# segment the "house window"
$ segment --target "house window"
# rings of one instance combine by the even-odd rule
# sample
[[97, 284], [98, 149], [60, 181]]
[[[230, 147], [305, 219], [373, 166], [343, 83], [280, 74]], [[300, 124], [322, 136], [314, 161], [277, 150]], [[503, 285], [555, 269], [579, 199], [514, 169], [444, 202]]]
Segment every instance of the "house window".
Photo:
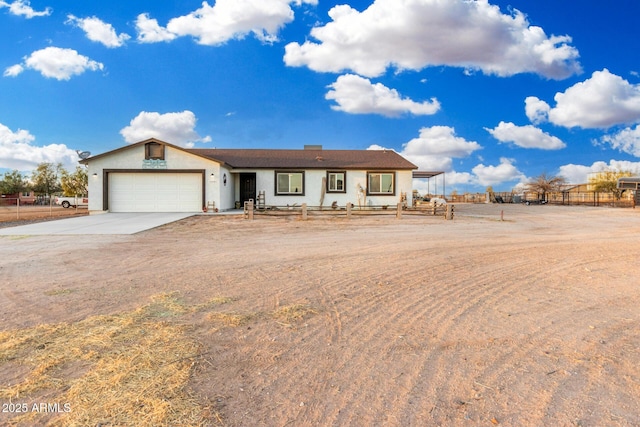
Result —
[[368, 180], [368, 184], [367, 193], [370, 194], [395, 195], [395, 172], [368, 172], [367, 175]]
[[162, 144], [151, 142], [146, 144], [145, 145], [145, 160], [165, 160], [165, 146]]
[[275, 174], [275, 178], [276, 186], [275, 191], [276, 195], [304, 195], [304, 172], [294, 171], [277, 171]]
[[346, 171], [328, 171], [327, 174], [327, 189], [326, 189], [328, 193], [346, 193]]
[[24, 197], [30, 197], [31, 193], [30, 195], [30, 192], [22, 192], [21, 196]]

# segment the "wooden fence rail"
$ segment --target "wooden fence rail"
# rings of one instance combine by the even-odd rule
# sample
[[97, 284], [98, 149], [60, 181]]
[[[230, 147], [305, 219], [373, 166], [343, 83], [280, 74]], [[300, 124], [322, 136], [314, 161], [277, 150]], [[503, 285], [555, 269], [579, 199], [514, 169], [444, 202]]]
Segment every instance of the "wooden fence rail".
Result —
[[399, 219], [404, 215], [442, 216], [448, 219], [453, 219], [454, 211], [454, 207], [452, 204], [444, 205], [421, 205], [417, 207], [408, 207], [403, 203], [399, 203], [395, 206], [385, 205], [370, 205], [363, 207], [357, 206], [353, 204], [348, 204], [344, 206], [327, 207], [317, 206], [310, 206], [306, 204], [299, 205], [277, 206], [273, 205], [267, 206], [258, 209], [250, 200], [244, 204], [244, 217], [247, 219], [253, 219], [257, 216], [298, 216], [305, 220], [311, 217], [343, 217], [350, 218], [354, 216], [378, 216], [383, 215], [394, 216]]

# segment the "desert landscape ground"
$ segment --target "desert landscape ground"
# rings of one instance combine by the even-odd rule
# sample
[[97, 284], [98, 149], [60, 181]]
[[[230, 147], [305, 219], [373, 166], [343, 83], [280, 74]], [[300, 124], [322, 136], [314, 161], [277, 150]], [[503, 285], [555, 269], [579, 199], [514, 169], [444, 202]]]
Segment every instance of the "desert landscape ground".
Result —
[[430, 216], [311, 217], [307, 222], [295, 217], [261, 217], [251, 221], [235, 216], [197, 216], [134, 235], [100, 236], [4, 236], [0, 240], [0, 425], [32, 425], [375, 426], [640, 426], [640, 210], [586, 207], [493, 205], [457, 205], [453, 222]]
[[18, 207], [4, 204], [0, 206], [0, 227], [21, 225], [29, 222], [51, 220], [82, 215], [88, 215], [88, 211], [86, 207], [70, 208], [65, 208], [56, 205], [48, 206], [20, 206]]

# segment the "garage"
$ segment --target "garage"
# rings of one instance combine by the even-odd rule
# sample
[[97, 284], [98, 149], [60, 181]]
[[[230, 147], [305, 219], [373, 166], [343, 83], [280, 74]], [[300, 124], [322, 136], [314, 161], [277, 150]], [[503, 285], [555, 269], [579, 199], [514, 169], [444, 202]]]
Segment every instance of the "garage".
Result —
[[112, 172], [108, 174], [108, 199], [107, 203], [109, 211], [114, 212], [194, 212], [201, 211], [203, 206], [203, 174], [199, 172], [144, 172]]

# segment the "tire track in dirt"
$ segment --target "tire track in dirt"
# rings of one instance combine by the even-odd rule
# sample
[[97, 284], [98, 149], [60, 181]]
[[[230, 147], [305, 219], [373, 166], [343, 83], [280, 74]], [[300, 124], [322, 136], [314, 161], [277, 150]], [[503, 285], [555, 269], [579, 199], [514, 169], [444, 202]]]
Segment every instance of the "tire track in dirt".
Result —
[[[494, 411], [503, 414], [511, 412], [508, 408], [515, 406], [524, 410], [527, 416], [510, 420], [515, 424], [535, 421], [536, 417], [540, 420], [544, 418], [543, 410], [553, 405], [553, 398], [559, 385], [551, 381], [545, 381], [545, 376], [556, 371], [550, 360], [539, 364], [532, 364], [531, 360], [539, 360], [542, 351], [549, 342], [557, 341], [562, 338], [558, 336], [559, 332], [574, 325], [577, 320], [588, 322], [590, 317], [587, 313], [583, 319], [576, 319], [576, 313], [567, 313], [565, 305], [562, 301], [540, 301], [545, 304], [544, 310], [535, 310], [535, 306], [523, 309], [535, 316], [538, 311], [541, 317], [537, 318], [538, 330], [522, 331], [507, 342], [510, 351], [500, 353], [500, 348], [493, 348], [492, 352], [499, 352], [491, 355], [495, 362], [481, 371], [475, 382], [483, 386], [489, 384], [487, 389], [492, 391], [493, 397], [497, 404], [492, 405]], [[559, 273], [553, 268], [548, 268], [538, 274], [526, 276], [528, 280], [543, 282], [546, 276]], [[501, 393], [506, 389], [510, 389], [510, 402], [502, 401]], [[561, 283], [555, 283], [550, 286], [545, 285], [543, 290], [562, 287]], [[495, 294], [498, 299], [509, 298], [508, 294], [503, 295]], [[576, 262], [573, 267], [584, 266], [585, 262]], [[476, 320], [487, 324], [485, 317]], [[464, 382], [464, 375], [456, 380]], [[513, 388], [520, 384], [516, 394]], [[527, 381], [527, 376], [532, 377], [531, 381]], [[447, 394], [440, 390], [439, 395]], [[489, 300], [490, 305], [495, 303]], [[531, 319], [525, 319], [528, 323]]]
[[[411, 318], [424, 318], [430, 307], [419, 299], [407, 306], [405, 301], [411, 301], [411, 297], [407, 299], [406, 288], [419, 285], [419, 280], [415, 284], [398, 286], [406, 273], [395, 276], [385, 273], [378, 273], [372, 276], [364, 274], [367, 268], [359, 268], [352, 275], [358, 278], [358, 282], [368, 293], [366, 298], [370, 303], [357, 308], [350, 313], [352, 319], [356, 319], [352, 327], [359, 332], [371, 329], [370, 324], [377, 324], [381, 325], [374, 334], [367, 335], [358, 334], [360, 351], [356, 351], [348, 357], [338, 361], [334, 371], [348, 370], [348, 364], [360, 365], [365, 364], [377, 355], [383, 355], [388, 359], [402, 344], [398, 344], [397, 331], [385, 332], [387, 323], [411, 325]], [[357, 397], [367, 380], [355, 377], [345, 381], [354, 385], [351, 390], [343, 390], [341, 394], [352, 393], [345, 401], [360, 401], [362, 397]], [[381, 312], [379, 316], [374, 315], [385, 302], [390, 306], [396, 306], [400, 309], [393, 313]], [[384, 399], [380, 406], [396, 405], [400, 401], [405, 400], [403, 396], [388, 398], [385, 405]], [[395, 378], [402, 378], [403, 383], [408, 384], [405, 378], [418, 376], [415, 372], [410, 375], [400, 372]], [[338, 289], [344, 289], [342, 281], [336, 279], [334, 283], [334, 295], [338, 294]], [[388, 366], [378, 364], [374, 370], [384, 372]], [[389, 343], [379, 348], [374, 347], [371, 343]], [[364, 397], [364, 401], [372, 401], [372, 396]], [[362, 414], [356, 414], [354, 420], [362, 416]], [[328, 301], [325, 294], [322, 301]], [[329, 414], [323, 414], [323, 419], [330, 419], [325, 417]], [[347, 420], [343, 418], [340, 422]], [[409, 389], [405, 384], [404, 388]]]
[[[432, 343], [426, 350], [423, 363], [411, 384], [413, 399], [413, 408], [407, 405], [400, 413], [411, 414], [408, 418], [402, 419], [402, 423], [410, 423], [423, 422], [427, 419], [440, 422], [450, 422], [452, 414], [460, 415], [461, 409], [480, 392], [473, 390], [473, 383], [469, 386], [470, 380], [465, 366], [471, 363], [480, 364], [479, 360], [473, 358], [473, 353], [481, 352], [500, 344], [506, 340], [503, 333], [492, 333], [491, 325], [487, 325], [487, 313], [491, 313], [495, 302], [512, 297], [514, 291], [509, 283], [494, 283], [489, 272], [500, 275], [503, 267], [490, 265], [487, 266], [472, 266], [463, 274], [459, 274], [448, 280], [447, 286], [439, 292], [434, 297], [426, 306], [425, 313], [431, 324]], [[519, 266], [509, 265], [510, 270], [517, 270], [526, 266], [527, 261], [521, 261]], [[470, 339], [461, 341], [451, 340], [448, 336], [466, 336]], [[439, 411], [443, 406], [449, 418], [438, 418]], [[414, 411], [415, 407], [424, 408], [422, 412]], [[431, 388], [429, 384], [439, 384]], [[461, 386], [467, 384], [466, 389]], [[476, 327], [483, 324], [481, 328]]]
[[[358, 347], [364, 351], [354, 352], [349, 359], [340, 360], [335, 370], [352, 372], [348, 365], [370, 365], [373, 361], [373, 371], [389, 377], [388, 364], [397, 354], [399, 348], [405, 347], [409, 350], [406, 355], [402, 355], [403, 359], [416, 359], [415, 350], [420, 351], [425, 348], [425, 344], [411, 344], [399, 343], [398, 338], [405, 339], [403, 335], [398, 336], [398, 331], [387, 328], [387, 324], [396, 324], [405, 325], [400, 332], [415, 328], [415, 319], [428, 319], [427, 313], [433, 311], [433, 307], [425, 303], [423, 298], [415, 299], [406, 293], [420, 284], [420, 280], [398, 286], [404, 278], [405, 272], [397, 275], [381, 274], [366, 277], [359, 270], [356, 275], [365, 283], [376, 284], [373, 290], [369, 289], [367, 298], [371, 303], [361, 306], [351, 314], [354, 319], [353, 329], [359, 332], [371, 330], [370, 324], [381, 325], [368, 335], [358, 334]], [[399, 384], [401, 391], [390, 397], [372, 396], [370, 392], [364, 391], [371, 388], [366, 384], [372, 381], [382, 382], [379, 374], [374, 378], [353, 377], [344, 382], [354, 385], [341, 393], [345, 401], [359, 401], [378, 402], [373, 407], [380, 411], [407, 400], [407, 395], [411, 388], [412, 379], [418, 378], [422, 369], [420, 364], [410, 360], [399, 360], [404, 362], [401, 370], [393, 377]], [[363, 413], [353, 413], [353, 408], [349, 408], [350, 416], [343, 415], [335, 420], [340, 423], [358, 420], [362, 421]], [[387, 312], [379, 310], [381, 303], [399, 308], [394, 312]], [[456, 313], [464, 311], [463, 307], [440, 316], [444, 319], [455, 317]], [[469, 288], [452, 291], [450, 298], [455, 298], [460, 291], [469, 294]], [[383, 276], [387, 282], [379, 281]], [[382, 359], [376, 363], [376, 356]], [[371, 285], [362, 284], [370, 289]], [[373, 418], [379, 418], [380, 414]], [[336, 282], [337, 287], [341, 284]]]
[[[508, 423], [509, 402], [529, 410], [532, 419], [543, 419], [543, 413], [535, 409], [539, 405], [552, 406], [552, 395], [534, 384], [533, 365], [526, 360], [539, 356], [535, 345], [554, 337], [552, 331], [512, 333], [506, 326], [514, 323], [522, 313], [512, 309], [500, 311], [503, 301], [519, 298], [519, 284], [540, 284], [540, 290], [521, 302], [529, 307], [546, 304], [546, 290], [556, 286], [537, 270], [553, 276], [566, 273], [563, 268], [546, 264], [545, 253], [531, 259], [531, 250], [535, 243], [524, 249], [504, 251], [499, 245], [483, 248], [487, 253], [484, 258], [471, 264], [455, 257], [455, 247], [446, 247], [439, 253], [429, 246], [419, 251], [428, 262], [428, 285], [424, 284], [424, 266], [405, 252], [391, 259], [372, 244], [364, 248], [338, 250], [336, 270], [349, 272], [339, 275], [330, 271], [336, 260], [314, 246], [313, 238], [300, 249], [312, 253], [308, 258], [298, 258], [297, 254], [289, 254], [272, 267], [264, 264], [258, 269], [275, 284], [273, 307], [306, 300], [319, 308], [319, 315], [306, 326], [283, 336], [286, 344], [263, 346], [265, 353], [276, 352], [283, 358], [268, 366], [259, 363], [254, 367], [261, 372], [245, 390], [252, 389], [249, 405], [269, 404], [258, 398], [270, 390], [277, 390], [270, 411], [274, 419], [289, 420], [297, 424], [302, 420], [321, 420], [338, 425], [419, 425], [481, 422], [488, 423], [494, 415]], [[505, 368], [493, 383], [485, 373], [492, 370], [482, 361], [497, 355]], [[520, 380], [533, 389], [518, 400], [509, 395], [507, 387], [515, 387]], [[382, 241], [380, 246], [402, 253], [402, 245]], [[562, 306], [553, 305], [549, 318], [561, 312]], [[514, 279], [495, 284], [495, 277], [510, 277]], [[296, 365], [295, 371], [282, 371], [281, 366]], [[448, 340], [447, 336], [465, 336], [469, 339]], [[507, 351], [508, 347], [522, 347], [523, 352]], [[515, 424], [521, 424], [525, 419], [515, 417]], [[277, 369], [273, 374], [264, 374], [272, 368]], [[499, 320], [487, 321], [497, 315]]]
[[[548, 417], [564, 414], [572, 415], [571, 421], [597, 425], [597, 420], [592, 419], [588, 414], [577, 411], [573, 402], [578, 399], [585, 401], [595, 413], [606, 416], [611, 421], [611, 425], [626, 425], [621, 421], [625, 420], [631, 425], [640, 425], [640, 403], [635, 397], [640, 391], [640, 376], [629, 361], [640, 345], [640, 335], [636, 328], [638, 319], [621, 318], [598, 327], [594, 328], [592, 335], [584, 339], [581, 346], [571, 353], [561, 352], [555, 356], [566, 361], [559, 372], [564, 373], [560, 377], [558, 386], [553, 395], [553, 411], [549, 411]], [[597, 397], [603, 394], [612, 397], [612, 404], [603, 408]], [[619, 353], [611, 353], [610, 348], [621, 349]], [[630, 372], [634, 374], [621, 374], [621, 372]]]
[[[429, 383], [429, 374], [434, 383], [441, 384], [433, 395], [450, 396], [453, 401], [456, 393], [446, 391], [448, 383], [470, 382], [462, 376], [451, 375], [452, 365], [444, 365], [433, 372], [433, 367], [441, 365], [440, 359], [449, 355], [445, 353], [466, 348], [485, 350], [501, 343], [494, 338], [440, 344], [440, 356], [437, 348], [431, 349], [425, 345], [398, 344], [391, 333], [383, 332], [388, 324], [404, 324], [406, 329], [414, 329], [412, 319], [430, 319], [433, 329], [440, 332], [431, 338], [442, 342], [448, 331], [458, 333], [454, 320], [459, 319], [465, 314], [470, 317], [469, 313], [486, 311], [499, 301], [512, 297], [518, 293], [518, 282], [496, 286], [484, 268], [474, 275], [469, 275], [461, 281], [449, 284], [439, 295], [440, 304], [430, 304], [426, 298], [408, 298], [407, 290], [415, 288], [420, 282], [404, 283], [404, 289], [395, 289], [396, 281], [400, 281], [400, 276], [384, 275], [390, 290], [369, 292], [370, 304], [362, 306], [350, 315], [358, 320], [352, 324], [352, 329], [364, 330], [364, 324], [376, 324], [381, 326], [369, 335], [360, 335], [360, 348], [369, 348], [370, 353], [362, 352], [358, 355], [352, 355], [351, 360], [340, 360], [335, 370], [348, 370], [348, 364], [365, 365], [372, 352], [389, 358], [403, 348], [410, 350], [426, 348], [431, 353], [424, 365], [405, 363], [405, 372], [398, 373], [394, 380], [402, 379], [398, 387], [406, 391], [396, 392], [397, 398], [377, 398], [362, 390], [369, 388], [363, 385], [372, 381], [362, 375], [349, 378], [346, 382], [354, 385], [341, 392], [346, 401], [359, 401], [378, 402], [372, 407], [387, 408], [392, 404], [397, 408], [397, 403], [409, 401], [412, 406], [415, 401], [406, 390], [419, 389], [418, 383]], [[526, 334], [518, 344], [519, 351], [505, 354], [497, 364], [501, 366], [517, 366], [539, 350], [540, 343], [548, 340], [554, 332], [541, 331]], [[522, 272], [521, 279], [533, 283], [539, 281], [544, 274], [555, 273], [552, 269], [545, 269], [543, 274], [530, 273], [530, 260], [521, 256], [518, 265], [510, 264], [508, 271], [515, 274]], [[364, 414], [356, 412], [353, 416], [335, 415], [327, 418], [342, 422], [349, 422], [363, 419]], [[382, 275], [365, 277], [360, 270], [355, 273], [363, 282], [378, 283]], [[398, 308], [398, 312], [392, 313], [376, 310], [383, 301]], [[414, 419], [405, 421], [418, 421], [420, 414], [408, 407], [405, 412], [414, 413]], [[548, 315], [553, 319], [563, 310], [561, 305]], [[465, 328], [483, 318], [477, 317], [465, 323]], [[386, 346], [372, 347], [371, 343], [388, 342]], [[475, 331], [471, 329], [471, 334], [486, 335], [487, 331]], [[374, 363], [374, 370], [380, 371], [384, 364]], [[484, 387], [474, 384], [470, 391], [480, 389]], [[504, 344], [514, 344], [513, 339], [508, 339]], [[504, 273], [492, 267], [498, 276]], [[479, 379], [486, 381], [486, 371]], [[342, 283], [335, 281], [334, 286], [339, 287]], [[330, 289], [325, 286], [324, 294]], [[423, 413], [422, 420], [429, 414]], [[462, 302], [455, 306], [454, 301]], [[374, 311], [381, 313], [376, 317]]]

